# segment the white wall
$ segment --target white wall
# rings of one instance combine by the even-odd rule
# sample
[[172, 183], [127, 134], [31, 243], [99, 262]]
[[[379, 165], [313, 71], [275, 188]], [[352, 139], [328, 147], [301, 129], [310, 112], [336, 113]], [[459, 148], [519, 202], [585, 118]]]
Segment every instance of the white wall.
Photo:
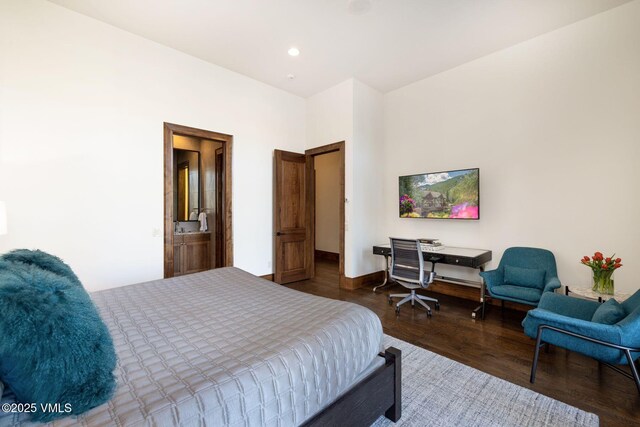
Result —
[[38, 248], [60, 256], [73, 267], [90, 291], [163, 277], [163, 122], [170, 122], [234, 135], [233, 160], [233, 208], [235, 265], [258, 275], [272, 273], [272, 149], [305, 150], [305, 100], [42, 0], [12, 0], [0, 2], [0, 199], [7, 202], [10, 234], [0, 237], [0, 253], [17, 247]]
[[[341, 83], [306, 99], [306, 148], [309, 149], [345, 140], [345, 198], [349, 198], [352, 193], [353, 183], [352, 167], [353, 159], [353, 79]], [[345, 276], [353, 277], [351, 273], [353, 260], [352, 251], [353, 244], [351, 231], [346, 226], [345, 231]], [[349, 222], [350, 215], [347, 204], [345, 208], [345, 225]]]
[[315, 228], [316, 234], [315, 245], [314, 249], [339, 254], [340, 214], [340, 205], [341, 201], [339, 188], [340, 184], [340, 152], [333, 152], [316, 156], [314, 161], [315, 169]]
[[376, 257], [371, 252], [372, 245], [380, 241], [379, 210], [381, 199], [382, 177], [380, 173], [380, 159], [382, 148], [382, 118], [383, 96], [378, 92], [353, 78], [307, 99], [307, 149], [345, 140], [345, 276], [355, 277], [379, 270]]
[[[431, 236], [440, 238], [445, 244], [493, 249], [493, 267], [506, 247], [516, 245], [544, 247], [554, 251], [558, 262], [560, 278], [564, 284], [584, 286], [590, 284], [590, 270], [578, 263], [580, 258], [597, 250], [622, 257], [624, 266], [615, 273], [616, 289], [630, 292], [640, 288], [640, 229], [637, 218], [640, 206], [637, 188], [640, 177], [640, 3], [636, 1], [405, 87], [385, 95], [385, 113], [383, 227], [388, 233], [412, 237]], [[470, 167], [480, 167], [481, 219], [477, 221], [451, 221], [398, 218], [398, 175]]]
[[350, 213], [349, 227], [353, 235], [353, 247], [352, 252], [354, 259], [350, 277], [354, 277], [380, 270], [379, 263], [380, 257], [372, 254], [372, 245], [388, 241], [384, 230], [381, 226], [381, 207], [384, 201], [382, 193], [383, 185], [383, 178], [382, 169], [387, 160], [382, 158], [383, 142], [383, 94], [354, 79], [354, 133], [353, 156], [353, 187], [346, 210]]

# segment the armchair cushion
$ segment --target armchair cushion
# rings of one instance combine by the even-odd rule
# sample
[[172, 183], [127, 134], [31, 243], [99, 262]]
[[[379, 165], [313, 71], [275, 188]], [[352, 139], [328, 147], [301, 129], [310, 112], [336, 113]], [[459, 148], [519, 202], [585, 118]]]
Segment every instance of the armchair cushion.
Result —
[[543, 294], [537, 307], [543, 309], [565, 316], [579, 319], [587, 321], [591, 321], [595, 312], [601, 305], [597, 301], [571, 297], [562, 294], [558, 294], [549, 292]]
[[504, 265], [504, 280], [506, 284], [523, 287], [540, 289], [544, 288], [546, 271], [542, 269], [532, 268], [525, 268], [508, 265]]
[[527, 302], [535, 304], [539, 301], [542, 293], [540, 289], [510, 285], [504, 285], [500, 286], [494, 286], [490, 288], [490, 294], [496, 297], [519, 301]]
[[616, 324], [626, 316], [626, 314], [623, 308], [616, 300], [612, 298], [599, 306], [596, 310], [591, 320], [593, 322], [610, 325]]

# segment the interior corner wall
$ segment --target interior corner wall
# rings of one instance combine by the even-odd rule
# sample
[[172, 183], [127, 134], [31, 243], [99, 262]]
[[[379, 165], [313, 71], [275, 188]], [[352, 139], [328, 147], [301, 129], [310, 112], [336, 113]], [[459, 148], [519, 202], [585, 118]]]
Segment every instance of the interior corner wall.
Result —
[[383, 137], [383, 94], [357, 80], [354, 80], [354, 110], [353, 155], [352, 159], [353, 183], [347, 210], [350, 214], [349, 218], [350, 230], [352, 234], [352, 249], [353, 261], [349, 277], [355, 277], [382, 270], [384, 266], [379, 256], [373, 255], [372, 248], [373, 244], [383, 243], [388, 240], [380, 223], [381, 192], [383, 187], [383, 171], [386, 161], [382, 161]]
[[[350, 79], [306, 99], [306, 148], [310, 149], [342, 141], [345, 141], [345, 198], [349, 199], [353, 189], [353, 120], [353, 94], [354, 80]], [[353, 260], [352, 251], [352, 234], [348, 227], [350, 213], [345, 205], [345, 249], [344, 260], [346, 277], [351, 277], [351, 272]]]
[[[494, 251], [490, 268], [496, 267], [506, 247], [522, 245], [547, 248], [555, 253], [562, 284], [573, 286], [590, 286], [591, 271], [579, 263], [580, 258], [597, 250], [622, 257], [624, 266], [614, 274], [616, 289], [630, 293], [640, 288], [640, 228], [637, 220], [640, 204], [637, 188], [640, 181], [640, 40], [640, 1], [634, 1], [389, 93], [385, 96], [384, 177], [383, 228], [389, 233], [409, 237], [438, 237], [447, 245], [486, 248]], [[480, 221], [405, 219], [398, 218], [398, 175], [480, 167]], [[444, 267], [436, 267], [441, 274], [455, 274]], [[470, 269], [466, 275], [478, 277]]]
[[378, 213], [382, 183], [380, 158], [382, 150], [382, 121], [383, 95], [355, 79], [350, 79], [307, 99], [307, 149], [345, 140], [345, 277], [355, 277], [381, 270], [383, 266], [372, 253], [372, 245], [380, 241], [379, 223], [380, 217]]
[[305, 150], [305, 100], [249, 78], [182, 53], [43, 0], [7, 0], [0, 3], [0, 200], [6, 200], [10, 234], [0, 237], [0, 253], [15, 248], [38, 248], [52, 253], [67, 261], [90, 291], [163, 277], [163, 122], [169, 122], [233, 135], [233, 205], [234, 265], [259, 275], [272, 273], [272, 199], [273, 149], [277, 148], [300, 152]]

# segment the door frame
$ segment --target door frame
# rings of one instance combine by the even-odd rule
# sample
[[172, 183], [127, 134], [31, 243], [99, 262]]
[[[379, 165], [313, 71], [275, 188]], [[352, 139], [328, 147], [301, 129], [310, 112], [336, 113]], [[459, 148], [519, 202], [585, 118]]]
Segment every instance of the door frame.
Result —
[[339, 188], [340, 196], [339, 219], [339, 283], [340, 287], [344, 286], [346, 281], [345, 276], [345, 205], [346, 201], [345, 196], [345, 141], [338, 142], [306, 150], [305, 154], [307, 158], [306, 167], [306, 174], [307, 182], [312, 184], [307, 186], [307, 203], [311, 232], [311, 267], [312, 277], [315, 276], [315, 236], [316, 232], [315, 221], [315, 157], [319, 155], [335, 152], [340, 152], [340, 157]]
[[163, 124], [164, 132], [164, 278], [174, 277], [174, 227], [173, 223], [174, 213], [173, 182], [173, 135], [178, 135], [213, 140], [222, 144], [224, 163], [223, 185], [224, 189], [223, 196], [224, 211], [222, 217], [223, 224], [224, 254], [224, 266], [233, 266], [233, 238], [232, 215], [232, 154], [233, 136], [226, 134], [165, 122]]

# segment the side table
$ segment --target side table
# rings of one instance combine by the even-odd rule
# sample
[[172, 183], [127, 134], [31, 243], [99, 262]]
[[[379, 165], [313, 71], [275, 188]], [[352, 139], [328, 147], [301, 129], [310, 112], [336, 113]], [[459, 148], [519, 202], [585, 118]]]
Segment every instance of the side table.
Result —
[[570, 290], [569, 286], [565, 286], [565, 295], [569, 295], [569, 293], [575, 294], [577, 296], [588, 299], [596, 300], [601, 303], [602, 303], [609, 299], [614, 298], [619, 302], [622, 302], [628, 298], [631, 294], [615, 292], [614, 295], [603, 294], [593, 291], [591, 287], [572, 287]]

